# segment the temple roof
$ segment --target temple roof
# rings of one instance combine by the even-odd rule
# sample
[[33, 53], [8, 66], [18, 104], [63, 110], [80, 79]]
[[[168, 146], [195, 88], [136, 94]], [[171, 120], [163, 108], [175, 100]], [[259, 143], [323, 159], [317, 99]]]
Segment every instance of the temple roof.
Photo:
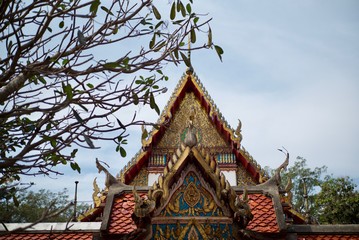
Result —
[[[254, 216], [253, 220], [250, 223], [247, 228], [249, 230], [265, 233], [279, 233], [279, 228], [277, 222], [277, 218], [274, 209], [273, 203], [271, 198], [267, 197], [262, 194], [249, 194], [249, 203], [252, 209], [252, 212]], [[117, 197], [114, 201], [112, 209], [109, 223], [109, 227], [108, 231], [112, 234], [127, 234], [135, 231], [137, 228], [131, 216], [134, 210], [134, 198], [133, 193], [125, 193], [122, 195]]]
[[55, 240], [93, 240], [93, 233], [77, 233], [72, 232], [68, 233], [29, 233], [13, 234], [4, 236], [0, 236], [0, 240], [50, 240], [48, 239]]
[[[320, 240], [359, 239], [359, 225], [307, 225], [303, 216], [291, 208], [290, 198], [287, 194], [289, 190], [281, 189], [280, 171], [289, 163], [289, 153], [286, 153], [286, 159], [270, 179], [259, 165], [241, 144], [241, 122], [236, 130], [230, 127], [195, 74], [187, 72], [181, 79], [156, 124], [147, 138], [142, 140], [142, 148], [121, 172], [116, 180], [99, 162], [97, 167], [106, 173], [106, 189], [101, 192], [94, 179], [94, 208], [80, 219], [84, 222], [66, 223], [41, 223], [36, 227], [17, 233], [5, 233], [22, 225], [0, 224], [0, 239], [20, 240], [45, 239], [147, 239], [211, 239], [215, 238], [242, 239], [277, 239]], [[149, 163], [150, 156], [160, 148], [166, 132], [176, 122], [177, 141], [169, 141], [173, 148], [155, 175], [156, 179], [152, 186], [144, 185], [136, 186], [136, 182], [132, 182]], [[240, 169], [242, 174], [249, 174], [253, 184], [242, 184], [231, 185], [223, 172], [231, 168]], [[190, 103], [197, 104], [197, 115], [193, 114], [188, 106], [180, 113], [188, 118], [189, 126], [183, 126], [183, 116], [179, 125], [176, 118], [182, 106]], [[225, 157], [230, 151], [232, 162], [219, 163], [217, 149], [222, 153], [226, 150]], [[198, 137], [217, 139], [220, 144], [199, 144]], [[193, 124], [194, 117], [198, 117], [200, 126], [207, 136], [199, 135]], [[232, 166], [223, 170], [228, 164]], [[177, 137], [180, 129], [181, 137]]]
[[173, 120], [173, 115], [175, 114], [184, 98], [187, 93], [192, 92], [198, 100], [208, 116], [208, 118], [225, 141], [232, 149], [234, 154], [238, 160], [257, 183], [261, 182], [268, 178], [267, 174], [248, 152], [241, 144], [242, 137], [241, 132], [241, 124], [239, 121], [239, 125], [235, 131], [225, 119], [220, 111], [195, 73], [188, 73], [188, 72], [183, 75], [176, 87], [172, 95], [157, 121], [156, 126], [152, 130], [147, 138], [142, 141], [143, 146], [139, 151], [120, 172], [119, 179], [125, 183], [129, 183], [139, 172], [150, 156], [152, 147], [156, 146], [165, 132], [169, 123]]

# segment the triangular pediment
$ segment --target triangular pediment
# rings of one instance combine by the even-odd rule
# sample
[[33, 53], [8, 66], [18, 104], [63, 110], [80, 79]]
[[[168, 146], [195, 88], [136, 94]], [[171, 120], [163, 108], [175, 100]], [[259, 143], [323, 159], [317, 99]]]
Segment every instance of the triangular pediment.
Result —
[[[195, 239], [211, 239], [215, 236], [214, 229], [230, 237], [232, 230], [232, 219], [234, 214], [238, 209], [235, 203], [237, 196], [236, 192], [232, 189], [225, 177], [221, 172], [216, 161], [208, 154], [204, 148], [184, 146], [183, 142], [176, 152], [164, 167], [163, 173], [153, 185], [148, 193], [149, 202], [157, 203], [151, 217], [152, 229], [154, 240], [161, 236], [165, 236], [170, 233], [177, 234], [179, 239], [187, 239], [190, 237], [195, 237]], [[222, 232], [226, 229], [227, 233]]]
[[161, 173], [168, 160], [174, 154], [176, 150], [183, 142], [189, 127], [190, 121], [196, 136], [196, 146], [203, 148], [221, 165], [221, 169], [228, 175], [232, 185], [242, 185], [246, 184], [253, 185], [260, 183], [265, 179], [265, 173], [257, 163], [251, 156], [241, 145], [242, 136], [240, 123], [236, 130], [230, 127], [209, 95], [195, 74], [187, 72], [181, 79], [168, 103], [162, 113], [156, 127], [150, 133], [148, 137], [142, 141], [142, 147], [140, 151], [120, 173], [120, 179], [127, 184], [138, 185], [145, 185], [146, 181], [150, 186], [160, 173]]

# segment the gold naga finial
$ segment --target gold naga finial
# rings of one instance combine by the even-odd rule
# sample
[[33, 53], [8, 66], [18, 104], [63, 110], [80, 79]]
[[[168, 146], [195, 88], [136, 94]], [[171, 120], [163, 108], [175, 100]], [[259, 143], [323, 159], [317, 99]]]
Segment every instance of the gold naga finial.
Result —
[[94, 205], [94, 207], [98, 207], [99, 206], [101, 202], [101, 198], [99, 197], [99, 193], [101, 192], [100, 188], [98, 186], [96, 181], [97, 177], [96, 176], [93, 182], [93, 187], [94, 193], [93, 191], [92, 197]]
[[241, 142], [243, 138], [241, 132], [242, 124], [240, 120], [238, 118], [238, 125], [235, 131], [235, 133], [237, 137], [239, 143], [241, 143]]

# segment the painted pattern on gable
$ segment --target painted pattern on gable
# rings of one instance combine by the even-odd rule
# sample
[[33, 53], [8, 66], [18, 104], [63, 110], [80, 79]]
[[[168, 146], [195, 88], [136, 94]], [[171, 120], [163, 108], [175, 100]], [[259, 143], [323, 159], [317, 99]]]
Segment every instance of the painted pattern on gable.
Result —
[[160, 216], [184, 217], [193, 216], [203, 216], [207, 217], [212, 216], [223, 216], [223, 212], [217, 205], [215, 201], [211, 195], [204, 187], [201, 183], [198, 176], [192, 171], [187, 174], [188, 175], [184, 178], [182, 186], [179, 187], [173, 195], [166, 208], [161, 212]]
[[174, 115], [169, 127], [164, 135], [156, 147], [161, 148], [177, 148], [181, 142], [181, 138], [185, 137], [185, 132], [188, 126], [189, 117], [191, 112], [195, 111], [193, 122], [194, 127], [196, 130], [197, 139], [200, 145], [204, 147], [229, 147], [212, 124], [208, 118], [208, 116], [198, 100], [192, 92], [186, 94], [179, 107], [177, 111]]
[[209, 239], [207, 240], [216, 239], [220, 240], [225, 239], [232, 239], [232, 226], [231, 224], [210, 222], [208, 221], [201, 223], [192, 218], [187, 224], [181, 224], [178, 220], [176, 224], [158, 224], [152, 225], [153, 236], [152, 239], [161, 240], [196, 240]]
[[130, 183], [129, 185], [142, 186], [147, 186], [148, 184], [148, 172], [146, 168], [142, 168], [138, 174], [136, 176]]
[[249, 173], [246, 171], [242, 165], [238, 165], [238, 167], [236, 172], [237, 182], [237, 186], [253, 185], [257, 185], [256, 184]]
[[194, 239], [232, 239], [233, 230], [232, 227], [232, 220], [228, 214], [229, 209], [226, 207], [226, 203], [221, 202], [216, 199], [214, 191], [210, 185], [203, 177], [194, 164], [189, 164], [182, 172], [181, 176], [176, 183], [173, 184], [171, 188], [172, 190], [171, 197], [159, 214], [153, 219], [152, 226], [152, 239], [167, 239], [171, 240]]

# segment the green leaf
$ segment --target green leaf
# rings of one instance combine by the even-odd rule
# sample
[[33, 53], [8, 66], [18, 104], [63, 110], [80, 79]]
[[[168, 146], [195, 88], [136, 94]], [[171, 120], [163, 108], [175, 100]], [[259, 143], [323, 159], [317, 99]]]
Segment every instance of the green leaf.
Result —
[[72, 100], [73, 96], [73, 90], [71, 85], [69, 84], [65, 85], [63, 85], [63, 90], [65, 94], [66, 94], [68, 99], [71, 100]]
[[195, 43], [196, 41], [196, 34], [194, 28], [192, 28], [190, 33], [191, 37], [190, 35], [191, 39], [191, 43]]
[[139, 100], [138, 95], [134, 92], [132, 92], [133, 96], [132, 94], [133, 102], [136, 106], [137, 105], [139, 104]]
[[75, 109], [71, 109], [73, 110], [73, 113], [76, 119], [80, 124], [81, 122], [82, 124], [83, 120], [80, 116]]
[[191, 64], [189, 58], [187, 58], [187, 57], [184, 53], [180, 52], [182, 58], [187, 67], [191, 67]]
[[146, 104], [149, 96], [149, 89], [147, 89], [144, 95], [144, 104]]
[[160, 110], [158, 106], [156, 105], [158, 104], [155, 104], [154, 108], [157, 114], [160, 115]]
[[126, 157], [127, 154], [124, 148], [122, 147], [120, 147], [120, 154], [123, 158]]
[[94, 85], [90, 83], [88, 83], [87, 86], [92, 89], [94, 88]]
[[178, 49], [175, 49], [173, 52], [176, 59], [179, 59], [179, 56], [178, 51], [179, 53]]
[[76, 162], [71, 162], [70, 164], [71, 168], [79, 173], [81, 173], [81, 170], [79, 166]]
[[120, 64], [116, 62], [110, 62], [106, 63], [103, 65], [105, 68], [112, 69], [120, 66]]
[[199, 17], [195, 17], [193, 21], [195, 25], [196, 25], [199, 19]]
[[155, 102], [154, 96], [152, 92], [150, 94], [150, 105], [151, 109], [153, 109], [156, 103]]
[[154, 109], [157, 113], [159, 116], [160, 112], [160, 111], [155, 101], [155, 99], [153, 93], [150, 93], [150, 105], [151, 109]]
[[124, 67], [128, 68], [130, 58], [129, 60], [129, 57], [125, 57], [122, 61], [122, 63], [126, 66]]
[[47, 83], [45, 79], [43, 78], [45, 77], [40, 76], [39, 75], [38, 80], [45, 85]]
[[214, 45], [216, 51], [221, 61], [222, 61], [222, 55], [224, 52], [222, 48], [217, 45]]
[[159, 20], [161, 19], [161, 15], [157, 9], [154, 5], [152, 5], [152, 9], [156, 19]]
[[118, 33], [119, 28], [117, 24], [116, 24], [114, 28], [112, 33], [115, 35]]
[[78, 151], [78, 149], [74, 149], [71, 153], [71, 158], [75, 158], [76, 154]]
[[79, 106], [87, 112], [88, 112], [88, 109], [83, 105], [79, 103], [78, 102], [78, 106]]
[[[117, 117], [116, 119], [118, 123], [121, 128], [125, 129], [125, 127], [122, 123]], [[119, 141], [120, 141], [120, 140], [119, 139]]]
[[69, 59], [63, 59], [62, 64], [63, 66], [67, 64], [69, 61]]
[[148, 136], [148, 132], [146, 128], [144, 126], [143, 129], [141, 137], [142, 140], [146, 139]]
[[64, 21], [62, 21], [59, 23], [59, 27], [62, 28], [64, 27]]
[[47, 26], [47, 30], [52, 33], [52, 28], [48, 27]]
[[114, 16], [112, 12], [107, 8], [105, 6], [101, 6], [101, 9], [106, 12], [106, 13], [111, 15]]
[[192, 12], [191, 5], [188, 3], [186, 6], [187, 11], [190, 15]]
[[181, 8], [180, 6], [182, 16], [185, 17], [186, 15], [186, 10], [182, 2], [180, 2], [180, 4]]
[[98, 7], [101, 3], [100, 0], [94, 0], [90, 6], [90, 12], [93, 12], [91, 13], [96, 14], [98, 9]]
[[85, 135], [84, 138], [86, 142], [90, 148], [94, 149], [95, 147], [92, 141], [89, 137]]
[[56, 140], [52, 138], [51, 137], [50, 144], [54, 149], [56, 146]]
[[170, 17], [171, 20], [174, 20], [176, 16], [176, 6], [175, 1], [174, 1], [171, 8]]
[[208, 35], [208, 39], [207, 46], [210, 47], [211, 47], [213, 43], [212, 40], [212, 31], [210, 27], [209, 28]]
[[157, 34], [153, 34], [153, 36], [149, 44], [149, 48], [152, 49], [153, 49], [154, 45], [155, 45], [156, 35]]

